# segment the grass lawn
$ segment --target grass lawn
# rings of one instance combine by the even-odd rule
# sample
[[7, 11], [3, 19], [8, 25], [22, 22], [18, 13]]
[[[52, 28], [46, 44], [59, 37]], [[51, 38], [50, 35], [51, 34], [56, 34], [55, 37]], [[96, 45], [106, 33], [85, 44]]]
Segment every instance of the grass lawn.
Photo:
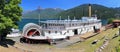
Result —
[[[115, 29], [109, 29], [106, 31], [104, 31], [97, 35], [88, 39], [83, 42], [77, 43], [68, 47], [69, 48], [73, 49], [77, 49], [84, 50], [83, 52], [93, 52], [99, 48], [103, 43], [105, 39], [106, 38], [110, 39], [109, 43], [105, 48], [103, 51], [104, 52], [115, 52], [115, 46], [119, 45], [118, 44], [118, 39], [120, 38], [111, 39], [118, 30], [118, 28], [113, 28]], [[99, 40], [96, 44], [92, 45], [94, 44], [90, 44], [95, 40]], [[104, 37], [105, 37], [105, 38], [104, 39]]]
[[[120, 42], [119, 43], [120, 36], [118, 37], [117, 37], [113, 39], [110, 40], [109, 43], [103, 51], [104, 52], [116, 52], [116, 48], [114, 47], [118, 47]], [[108, 37], [112, 38], [112, 34], [114, 33], [112, 33], [108, 35], [110, 36]]]

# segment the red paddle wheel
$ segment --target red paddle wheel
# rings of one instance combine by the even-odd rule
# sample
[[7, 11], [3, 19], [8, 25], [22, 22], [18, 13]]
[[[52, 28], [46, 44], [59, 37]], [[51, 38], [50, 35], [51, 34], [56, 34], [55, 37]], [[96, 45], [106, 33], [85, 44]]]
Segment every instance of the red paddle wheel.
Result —
[[23, 32], [22, 33], [23, 37], [21, 38], [20, 39], [21, 44], [22, 43], [26, 42], [24, 43], [34, 43], [32, 42], [36, 39], [32, 39], [30, 38], [36, 36], [40, 36], [41, 35], [42, 37], [41, 33], [41, 26], [38, 25], [33, 23], [30, 23], [26, 24], [23, 28]]
[[40, 35], [39, 31], [36, 30], [36, 29], [32, 29], [28, 31], [27, 36], [39, 36]]

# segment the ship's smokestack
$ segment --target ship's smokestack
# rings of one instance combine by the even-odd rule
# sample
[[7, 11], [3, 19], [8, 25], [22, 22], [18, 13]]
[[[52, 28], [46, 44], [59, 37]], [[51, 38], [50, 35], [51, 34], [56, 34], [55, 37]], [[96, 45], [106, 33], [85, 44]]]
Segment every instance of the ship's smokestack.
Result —
[[89, 17], [91, 17], [91, 4], [89, 4]]

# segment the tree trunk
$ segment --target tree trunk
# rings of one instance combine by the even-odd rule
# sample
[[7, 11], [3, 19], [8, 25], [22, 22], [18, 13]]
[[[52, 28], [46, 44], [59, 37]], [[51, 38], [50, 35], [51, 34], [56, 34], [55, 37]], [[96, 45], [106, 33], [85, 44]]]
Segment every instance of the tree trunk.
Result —
[[0, 41], [4, 41], [6, 39], [7, 33], [4, 33], [0, 35]]

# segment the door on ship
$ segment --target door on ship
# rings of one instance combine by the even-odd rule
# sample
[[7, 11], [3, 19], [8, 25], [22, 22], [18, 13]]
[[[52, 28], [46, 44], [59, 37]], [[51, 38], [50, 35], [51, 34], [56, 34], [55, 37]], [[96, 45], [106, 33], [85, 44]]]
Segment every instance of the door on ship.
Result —
[[74, 31], [74, 35], [78, 35], [78, 30], [76, 29], [74, 29], [73, 33]]
[[96, 32], [96, 30], [95, 26], [93, 26], [94, 32]]

